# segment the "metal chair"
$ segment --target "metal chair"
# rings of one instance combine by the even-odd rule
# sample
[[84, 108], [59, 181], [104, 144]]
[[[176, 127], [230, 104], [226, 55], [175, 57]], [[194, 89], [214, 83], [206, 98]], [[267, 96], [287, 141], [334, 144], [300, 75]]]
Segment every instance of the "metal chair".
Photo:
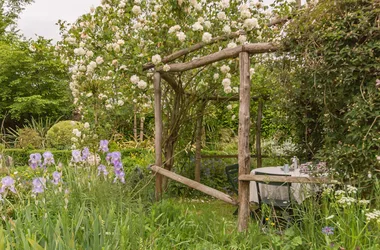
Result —
[[238, 194], [238, 179], [239, 165], [237, 164], [233, 164], [235, 165], [230, 165], [225, 167], [225, 171], [227, 176], [227, 178], [232, 188], [232, 191], [236, 194]]
[[[287, 182], [281, 182], [271, 181], [267, 180], [269, 181], [256, 181], [256, 185], [259, 205], [260, 209], [261, 208], [263, 204], [267, 205], [274, 209], [279, 209], [283, 211], [287, 211], [291, 217], [292, 215], [292, 211], [291, 207], [292, 203], [291, 186], [291, 183]], [[267, 186], [265, 187], [273, 187], [274, 190], [281, 188], [286, 188], [287, 192], [287, 198], [285, 199], [278, 199], [272, 198], [269, 196], [264, 197], [262, 194], [263, 194], [260, 184], [263, 184]], [[259, 172], [255, 172], [255, 175], [281, 176], [290, 176], [285, 174], [284, 175], [276, 174], [271, 174]], [[262, 220], [262, 224], [265, 224], [265, 219], [263, 214]]]

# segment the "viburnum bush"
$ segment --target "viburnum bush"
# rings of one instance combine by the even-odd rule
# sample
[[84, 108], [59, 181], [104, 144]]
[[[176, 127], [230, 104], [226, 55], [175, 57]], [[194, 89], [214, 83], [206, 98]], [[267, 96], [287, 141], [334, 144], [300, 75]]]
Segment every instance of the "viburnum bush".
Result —
[[[101, 119], [103, 125], [113, 120], [117, 114], [132, 110], [145, 114], [152, 111], [152, 70], [143, 71], [142, 65], [152, 62], [154, 67], [162, 67], [163, 71], [168, 71], [171, 67], [163, 61], [166, 56], [178, 50], [187, 48], [197, 43], [210, 44], [202, 49], [174, 61], [179, 62], [192, 60], [226, 48], [232, 48], [242, 44], [257, 42], [270, 42], [280, 37], [281, 28], [267, 25], [276, 18], [288, 16], [295, 5], [295, 1], [278, 1], [270, 8], [258, 0], [245, 2], [224, 0], [218, 1], [173, 1], [161, 0], [152, 2], [148, 1], [103, 0], [100, 6], [91, 8], [90, 13], [83, 15], [73, 24], [59, 21], [63, 40], [57, 47], [63, 61], [69, 66], [72, 79], [70, 85], [75, 103], [84, 120], [95, 122], [95, 128]], [[205, 94], [207, 89], [213, 89], [216, 93], [227, 94], [238, 92], [238, 74], [235, 75], [238, 64], [237, 59], [230, 59], [204, 68], [177, 75], [176, 82], [189, 93]], [[222, 36], [227, 38], [216, 41], [212, 40]]]

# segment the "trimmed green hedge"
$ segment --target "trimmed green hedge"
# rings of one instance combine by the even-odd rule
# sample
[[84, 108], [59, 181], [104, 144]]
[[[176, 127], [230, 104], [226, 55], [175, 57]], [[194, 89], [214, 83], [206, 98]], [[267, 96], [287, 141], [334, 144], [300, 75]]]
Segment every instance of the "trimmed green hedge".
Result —
[[[43, 149], [37, 150], [15, 149], [3, 149], [0, 153], [12, 157], [14, 162], [14, 166], [23, 166], [28, 165], [29, 156], [33, 153], [38, 153], [42, 154], [47, 151], [50, 151], [54, 156], [56, 163], [61, 162], [65, 164], [70, 160], [72, 156], [71, 154], [71, 150], [59, 150], [51, 149], [41, 150]], [[124, 149], [120, 151], [123, 158], [130, 159], [125, 162], [129, 162], [131, 165], [131, 162], [141, 162], [136, 158], [146, 158], [147, 155], [151, 155], [154, 160], [154, 155], [152, 151], [145, 149], [132, 148], [130, 149]], [[155, 162], [153, 160], [151, 163]]]

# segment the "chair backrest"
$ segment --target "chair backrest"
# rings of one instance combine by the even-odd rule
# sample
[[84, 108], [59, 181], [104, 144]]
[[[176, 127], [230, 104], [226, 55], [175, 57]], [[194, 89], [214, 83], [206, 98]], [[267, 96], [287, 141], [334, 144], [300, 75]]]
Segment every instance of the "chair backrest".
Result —
[[[260, 184], [263, 184], [268, 186], [279, 187], [286, 187], [287, 189], [287, 191], [288, 199], [285, 200], [291, 202], [291, 183], [287, 182], [266, 181], [256, 181], [256, 185], [258, 197], [259, 204], [263, 203], [262, 202], [262, 199], [260, 187]], [[278, 176], [291, 176], [288, 174], [280, 174], [266, 173], [255, 171], [255, 175], [259, 175]]]
[[232, 165], [226, 166], [225, 170], [227, 177], [228, 180], [232, 187], [232, 189], [237, 195], [238, 193], [238, 179], [239, 165], [237, 164]]

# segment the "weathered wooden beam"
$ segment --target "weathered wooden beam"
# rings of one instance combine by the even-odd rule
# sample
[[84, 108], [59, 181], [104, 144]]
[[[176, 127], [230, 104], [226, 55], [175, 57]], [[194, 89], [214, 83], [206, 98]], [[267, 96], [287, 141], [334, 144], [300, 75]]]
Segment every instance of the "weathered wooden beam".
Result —
[[262, 167], [261, 144], [261, 126], [263, 107], [263, 103], [261, 99], [258, 104], [258, 112], [256, 126], [256, 144], [257, 164], [257, 168], [261, 168]]
[[230, 196], [220, 191], [207, 186], [195, 181], [182, 176], [177, 174], [173, 172], [157, 166], [155, 165], [154, 165], [150, 167], [152, 171], [156, 172], [156, 173], [167, 177], [171, 179], [181, 183], [187, 186], [219, 199], [233, 205], [237, 205], [237, 202]]
[[[242, 175], [249, 174], [250, 170], [250, 152], [249, 143], [250, 121], [250, 61], [248, 52], [242, 52], [239, 54], [240, 72], [240, 95], [239, 110], [238, 149], [239, 176]], [[238, 184], [239, 208], [238, 215], [238, 232], [246, 231], [248, 227], [250, 215], [249, 200], [249, 182], [239, 181]]]
[[195, 167], [194, 171], [195, 175], [195, 181], [200, 182], [201, 176], [201, 160], [202, 140], [203, 122], [203, 118], [205, 110], [207, 103], [207, 101], [205, 101], [200, 104], [197, 114], [198, 115], [196, 125], [196, 138], [195, 163]]
[[[155, 72], [153, 82], [154, 80], [154, 105], [155, 127], [155, 164], [158, 166], [162, 166], [162, 138], [163, 128], [162, 113], [161, 98], [162, 94], [161, 85], [161, 76], [159, 72]], [[162, 177], [160, 174], [156, 174], [155, 185], [155, 196], [156, 200], [160, 200], [162, 196]]]
[[314, 177], [306, 177], [288, 176], [284, 176], [264, 175], [258, 175], [246, 174], [248, 175], [243, 175], [239, 176], [239, 181], [244, 181], [248, 183], [250, 181], [271, 182], [277, 182], [298, 183], [310, 183], [319, 184], [317, 183], [324, 184], [339, 184], [338, 180], [333, 180], [328, 178]]
[[[194, 45], [188, 48], [180, 50], [171, 54], [171, 55], [167, 56], [162, 59], [162, 63], [166, 64], [180, 57], [190, 53], [198, 50], [208, 45], [222, 41], [235, 38], [245, 34], [245, 31], [239, 31], [224, 35], [213, 38], [210, 42], [201, 42]], [[155, 67], [153, 66], [156, 66], [152, 63], [148, 63], [144, 65], [143, 66], [143, 70], [147, 70]]]
[[[212, 39], [211, 40], [211, 41], [207, 43], [203, 42], [198, 43], [188, 48], [177, 51], [167, 56], [162, 59], [162, 63], [166, 64], [167, 63], [171, 62], [185, 55], [203, 48], [203, 47], [222, 41], [235, 38], [246, 34], [246, 32], [242, 30], [239, 31], [230, 33], [230, 34], [219, 36]], [[284, 17], [286, 18], [276, 18], [270, 21], [267, 25], [269, 27], [279, 24], [285, 23], [291, 18], [287, 17]], [[153, 68], [154, 68], [154, 64], [150, 62], [144, 65], [143, 66], [143, 70], [147, 70]]]
[[[233, 48], [227, 48], [215, 53], [185, 63], [181, 63], [171, 64], [168, 72], [181, 72], [201, 67], [221, 60], [237, 57], [241, 52], [246, 52], [250, 54], [254, 54], [274, 52], [280, 48], [278, 46], [271, 43], [255, 43], [253, 44], [247, 44], [243, 45]], [[159, 67], [155, 71], [164, 72], [163, 67]]]
[[[238, 158], [238, 154], [235, 154], [231, 155], [201, 155], [201, 158], [222, 158], [220, 159], [225, 158]], [[255, 158], [258, 156], [254, 154], [251, 154], [250, 156], [251, 158]], [[270, 158], [272, 157], [265, 155], [260, 156], [263, 158]], [[289, 158], [291, 156], [284, 156], [285, 158]]]

